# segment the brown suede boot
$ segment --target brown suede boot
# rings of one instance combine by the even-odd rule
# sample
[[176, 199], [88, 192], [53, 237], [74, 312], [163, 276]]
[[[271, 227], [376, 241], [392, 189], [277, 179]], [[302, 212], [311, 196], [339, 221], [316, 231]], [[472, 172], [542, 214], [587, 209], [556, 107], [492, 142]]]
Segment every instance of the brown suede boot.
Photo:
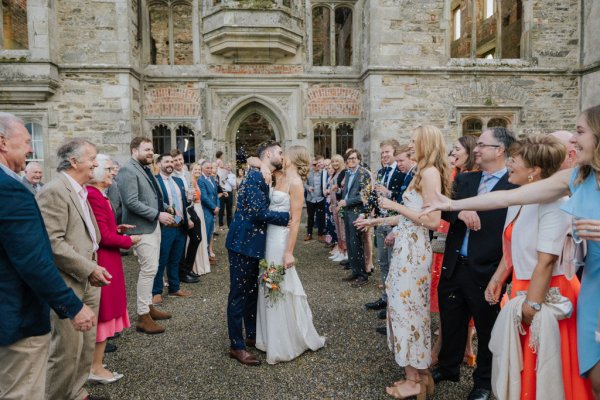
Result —
[[165, 328], [155, 322], [151, 317], [149, 313], [147, 314], [139, 315], [136, 324], [136, 331], [141, 332], [148, 334], [159, 334], [164, 332]]
[[157, 320], [164, 320], [169, 319], [173, 316], [171, 314], [163, 311], [161, 311], [157, 308], [151, 305], [149, 306], [150, 310], [149, 314], [152, 319], [156, 321]]

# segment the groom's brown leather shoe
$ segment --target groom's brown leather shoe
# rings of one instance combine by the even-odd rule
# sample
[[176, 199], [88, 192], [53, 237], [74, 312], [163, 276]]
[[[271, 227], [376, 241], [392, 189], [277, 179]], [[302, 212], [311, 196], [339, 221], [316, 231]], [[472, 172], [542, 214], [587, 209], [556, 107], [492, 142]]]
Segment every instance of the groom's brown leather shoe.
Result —
[[254, 356], [245, 349], [238, 350], [230, 349], [229, 353], [229, 357], [235, 359], [239, 362], [246, 365], [252, 366], [256, 366], [260, 365], [260, 361]]

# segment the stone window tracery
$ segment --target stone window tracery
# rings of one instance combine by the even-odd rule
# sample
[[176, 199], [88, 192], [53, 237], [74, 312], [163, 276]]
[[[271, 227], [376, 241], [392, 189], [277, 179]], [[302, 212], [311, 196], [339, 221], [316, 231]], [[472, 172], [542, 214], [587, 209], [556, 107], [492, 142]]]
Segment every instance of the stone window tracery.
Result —
[[314, 66], [351, 66], [353, 54], [353, 9], [345, 5], [339, 5], [314, 1], [315, 5], [312, 10], [312, 61]]
[[343, 154], [349, 148], [353, 148], [354, 126], [353, 122], [333, 121], [329, 122], [325, 121], [320, 121], [315, 124], [313, 130], [313, 154], [318, 155], [322, 155], [327, 158], [331, 157], [335, 154]]
[[165, 154], [171, 151], [171, 130], [165, 125], [157, 125], [152, 131], [152, 137], [154, 152], [156, 154]]
[[521, 50], [521, 41], [523, 33], [523, 0], [451, 0], [452, 20], [450, 54], [452, 58], [470, 58], [517, 59], [522, 57]]
[[500, 110], [484, 110], [472, 111], [465, 111], [460, 118], [461, 121], [462, 135], [472, 135], [479, 136], [485, 129], [497, 127], [503, 127], [512, 130], [514, 130], [518, 112], [514, 111], [513, 112]]
[[27, 158], [28, 161], [35, 161], [43, 164], [44, 160], [44, 148], [43, 131], [43, 127], [39, 123], [33, 122], [28, 122], [24, 124], [31, 136], [31, 146], [33, 151]]
[[177, 149], [183, 152], [185, 163], [195, 162], [195, 131], [188, 122], [175, 121], [177, 122], [156, 122], [152, 130], [152, 139], [155, 154], [164, 154], [168, 153], [173, 149]]
[[1, 0], [0, 7], [0, 49], [11, 50], [17, 50], [28, 49], [29, 46], [28, 41], [27, 4], [27, 0]]
[[192, 5], [186, 1], [157, 0], [148, 4], [150, 32], [149, 38], [150, 42], [150, 63], [157, 65], [189, 65], [193, 63], [192, 15]]

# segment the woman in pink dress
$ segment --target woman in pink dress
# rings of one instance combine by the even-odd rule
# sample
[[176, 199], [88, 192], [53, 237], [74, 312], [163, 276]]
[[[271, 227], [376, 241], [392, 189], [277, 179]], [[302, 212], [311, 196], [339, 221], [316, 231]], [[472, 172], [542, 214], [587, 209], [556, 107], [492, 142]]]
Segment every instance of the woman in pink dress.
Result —
[[96, 344], [90, 373], [89, 381], [106, 384], [115, 382], [123, 377], [123, 375], [106, 369], [103, 365], [103, 356], [108, 338], [130, 326], [128, 311], [124, 276], [120, 249], [128, 249], [140, 240], [140, 236], [123, 236], [123, 232], [133, 226], [127, 225], [121, 225], [117, 226], [114, 214], [105, 192], [111, 185], [116, 172], [112, 161], [109, 156], [99, 153], [96, 159], [98, 165], [94, 171], [94, 178], [88, 186], [88, 200], [96, 219], [101, 236], [97, 257], [98, 264], [106, 269], [112, 276], [110, 284], [101, 288], [101, 294], [98, 317]]

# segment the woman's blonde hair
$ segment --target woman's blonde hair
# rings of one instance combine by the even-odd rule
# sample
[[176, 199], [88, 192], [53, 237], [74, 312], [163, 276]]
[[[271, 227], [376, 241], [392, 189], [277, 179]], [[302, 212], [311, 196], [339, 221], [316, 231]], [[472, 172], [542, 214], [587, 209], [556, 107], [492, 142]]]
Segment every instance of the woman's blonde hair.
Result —
[[595, 149], [592, 160], [589, 165], [581, 165], [575, 182], [575, 186], [581, 183], [590, 175], [593, 169], [596, 175], [597, 185], [600, 190], [600, 104], [582, 111], [581, 115], [584, 116], [588, 125], [592, 131], [595, 142]]
[[560, 168], [566, 156], [566, 146], [553, 136], [542, 134], [537, 134], [525, 138], [516, 142], [509, 148], [508, 152], [511, 157], [520, 156], [523, 160], [526, 167], [530, 168], [539, 167], [541, 170], [541, 178], [544, 179], [556, 173]]
[[289, 147], [286, 151], [286, 156], [290, 161], [291, 163], [295, 165], [298, 173], [302, 180], [304, 181], [307, 179], [310, 169], [310, 156], [308, 151], [306, 147], [298, 145]]
[[414, 131], [415, 156], [416, 162], [416, 173], [414, 179], [415, 190], [420, 193], [422, 189], [422, 177], [421, 172], [429, 167], [433, 167], [437, 169], [440, 174], [441, 180], [441, 190], [444, 195], [450, 195], [450, 169], [447, 158], [446, 151], [446, 144], [442, 133], [437, 127], [430, 125], [418, 126]]
[[333, 165], [333, 161], [338, 161], [340, 167], [336, 172], [345, 168], [345, 164], [343, 156], [339, 155], [340, 154], [335, 154], [331, 159]]

